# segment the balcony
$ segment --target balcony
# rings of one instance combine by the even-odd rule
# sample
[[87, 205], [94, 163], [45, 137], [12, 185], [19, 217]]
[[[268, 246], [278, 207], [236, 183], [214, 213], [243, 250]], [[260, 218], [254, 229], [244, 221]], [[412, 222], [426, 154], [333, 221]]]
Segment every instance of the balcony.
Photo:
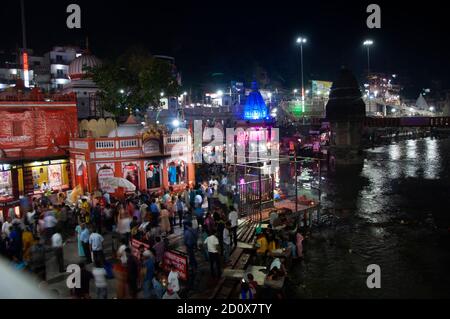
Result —
[[68, 80], [69, 78], [67, 74], [52, 74], [51, 77], [51, 79], [66, 79]]

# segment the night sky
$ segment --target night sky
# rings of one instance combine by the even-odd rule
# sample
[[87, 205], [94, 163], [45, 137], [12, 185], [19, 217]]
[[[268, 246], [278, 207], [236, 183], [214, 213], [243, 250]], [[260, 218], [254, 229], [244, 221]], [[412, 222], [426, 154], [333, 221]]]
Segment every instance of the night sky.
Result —
[[[411, 1], [288, 1], [259, 2], [253, 1], [132, 1], [33, 1], [25, 0], [26, 6], [28, 47], [40, 53], [47, 51], [54, 45], [84, 45], [86, 35], [93, 53], [103, 59], [116, 56], [131, 46], [144, 46], [154, 54], [164, 54], [174, 56], [186, 87], [200, 87], [201, 83], [213, 81], [212, 73], [223, 73], [222, 81], [252, 79], [256, 65], [266, 70], [271, 81], [286, 87], [292, 87], [299, 84], [299, 50], [294, 41], [298, 35], [305, 35], [309, 41], [304, 47], [305, 79], [333, 80], [341, 65], [346, 65], [361, 77], [367, 64], [366, 53], [361, 41], [369, 37], [376, 42], [371, 51], [371, 70], [399, 74], [406, 79], [413, 94], [418, 94], [418, 88], [439, 85], [450, 89], [449, 24], [443, 2], [429, 1], [421, 4]], [[19, 1], [3, 0], [0, 15], [1, 36], [0, 49], [13, 49], [21, 44], [20, 11]], [[80, 4], [82, 11], [82, 30], [71, 30], [66, 27], [66, 6], [71, 3]], [[366, 6], [374, 2], [381, 6], [382, 28], [377, 30], [366, 28]]]

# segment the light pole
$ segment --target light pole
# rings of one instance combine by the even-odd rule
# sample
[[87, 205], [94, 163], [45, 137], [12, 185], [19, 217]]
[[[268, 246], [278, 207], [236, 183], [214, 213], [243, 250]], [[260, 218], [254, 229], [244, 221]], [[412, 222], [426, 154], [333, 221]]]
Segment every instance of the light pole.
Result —
[[304, 86], [303, 67], [303, 43], [304, 45], [307, 41], [307, 39], [303, 37], [298, 37], [296, 41], [296, 43], [300, 45], [300, 49], [301, 69], [301, 92], [302, 100], [304, 103]]
[[369, 110], [369, 112], [371, 112], [371, 108], [370, 93], [370, 46], [374, 45], [372, 40], [365, 40], [363, 43], [363, 44], [367, 49], [367, 63], [368, 71], [367, 69], [368, 91]]

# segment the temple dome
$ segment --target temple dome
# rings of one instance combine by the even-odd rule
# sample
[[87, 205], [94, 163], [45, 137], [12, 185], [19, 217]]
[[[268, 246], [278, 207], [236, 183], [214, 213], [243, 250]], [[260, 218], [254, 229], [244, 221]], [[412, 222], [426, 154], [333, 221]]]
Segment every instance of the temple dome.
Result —
[[125, 123], [121, 124], [115, 129], [111, 130], [108, 135], [109, 138], [116, 137], [131, 137], [139, 135], [142, 131], [144, 127], [143, 125], [137, 122], [136, 118], [132, 115], [130, 115]]
[[95, 67], [101, 65], [101, 61], [96, 57], [93, 55], [89, 53], [85, 53], [83, 54], [72, 61], [69, 66], [69, 72], [68, 70], [69, 78], [72, 80], [76, 79], [80, 79], [86, 76], [87, 72], [85, 69], [87, 67]]
[[246, 120], [264, 120], [267, 116], [268, 113], [266, 104], [261, 94], [258, 89], [256, 81], [252, 82], [252, 90], [247, 99], [244, 107], [244, 111], [243, 118]]
[[355, 77], [351, 71], [344, 67], [343, 67], [340, 72], [336, 81], [334, 81], [330, 91], [329, 100], [326, 106], [326, 118], [329, 120], [359, 120], [365, 117], [365, 104], [362, 98], [362, 95]]

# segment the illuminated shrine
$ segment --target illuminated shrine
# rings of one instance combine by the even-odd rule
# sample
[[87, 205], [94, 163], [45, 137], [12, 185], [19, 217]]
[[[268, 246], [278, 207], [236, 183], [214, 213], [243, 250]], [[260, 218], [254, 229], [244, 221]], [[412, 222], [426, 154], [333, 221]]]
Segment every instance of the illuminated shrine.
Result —
[[268, 111], [267, 106], [261, 94], [258, 89], [256, 81], [252, 82], [252, 90], [246, 100], [243, 117], [246, 120], [254, 121], [258, 121], [266, 119], [268, 115]]

